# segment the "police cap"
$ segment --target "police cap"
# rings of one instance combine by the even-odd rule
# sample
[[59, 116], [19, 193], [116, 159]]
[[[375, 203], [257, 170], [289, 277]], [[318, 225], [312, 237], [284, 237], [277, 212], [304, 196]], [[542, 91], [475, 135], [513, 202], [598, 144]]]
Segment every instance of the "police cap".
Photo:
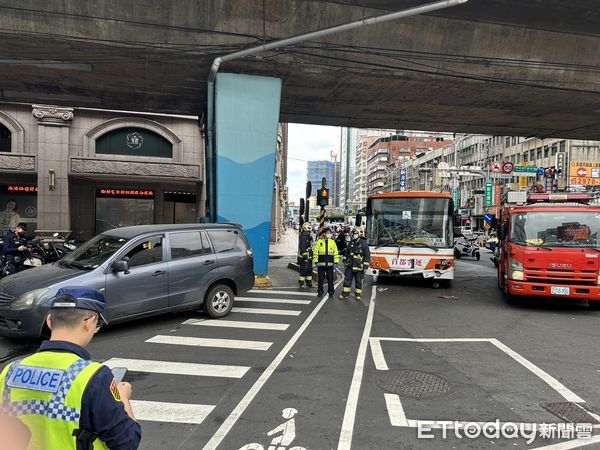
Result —
[[102, 314], [106, 305], [105, 297], [100, 291], [85, 287], [65, 287], [59, 289], [52, 301], [51, 305], [51, 309], [75, 308], [79, 309], [83, 309], [95, 312], [99, 314], [103, 322], [108, 323]]

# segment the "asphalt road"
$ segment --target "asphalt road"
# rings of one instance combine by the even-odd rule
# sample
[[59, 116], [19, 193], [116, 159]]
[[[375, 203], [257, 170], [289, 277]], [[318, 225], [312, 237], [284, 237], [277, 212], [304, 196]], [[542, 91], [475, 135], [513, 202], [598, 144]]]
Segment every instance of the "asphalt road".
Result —
[[[363, 302], [316, 298], [314, 291], [280, 288], [273, 292], [253, 291], [235, 303], [238, 309], [222, 321], [212, 321], [200, 313], [169, 315], [103, 329], [89, 346], [94, 359], [130, 369], [126, 379], [134, 385], [134, 409], [143, 426], [142, 449], [269, 449], [294, 449], [541, 448], [577, 438], [571, 426], [541, 406], [551, 403], [575, 422], [596, 421], [575, 403], [600, 413], [600, 378], [599, 312], [589, 311], [584, 303], [531, 300], [516, 306], [507, 305], [496, 285], [495, 269], [485, 254], [480, 261], [458, 260], [457, 277], [451, 288], [434, 290], [425, 282], [399, 280], [368, 282]], [[467, 438], [460, 427], [466, 422], [492, 422], [521, 424], [562, 423], [566, 440], [537, 438], [530, 446], [522, 436], [512, 438], [499, 436]], [[27, 353], [35, 348], [30, 345], [0, 340], [0, 357]], [[453, 430], [430, 429], [431, 421], [450, 421], [462, 437], [458, 438]], [[588, 438], [563, 448], [600, 447]]]

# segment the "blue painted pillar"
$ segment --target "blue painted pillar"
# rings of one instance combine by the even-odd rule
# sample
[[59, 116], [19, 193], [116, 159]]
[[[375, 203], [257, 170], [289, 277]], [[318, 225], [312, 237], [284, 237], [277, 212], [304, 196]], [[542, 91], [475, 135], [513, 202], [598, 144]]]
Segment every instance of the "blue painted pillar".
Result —
[[254, 270], [257, 275], [267, 275], [275, 162], [276, 141], [281, 93], [281, 79], [237, 74], [219, 73], [216, 78], [215, 93], [215, 134], [217, 169], [217, 216], [219, 221], [237, 223], [242, 225], [251, 243], [254, 253]]

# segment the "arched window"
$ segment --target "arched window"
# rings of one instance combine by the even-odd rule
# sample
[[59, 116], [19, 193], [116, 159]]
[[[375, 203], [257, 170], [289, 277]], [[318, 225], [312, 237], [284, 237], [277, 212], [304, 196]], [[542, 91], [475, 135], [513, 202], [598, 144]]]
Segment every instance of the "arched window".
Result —
[[11, 150], [11, 131], [5, 126], [1, 123], [0, 124], [0, 152], [10, 152]]
[[173, 158], [173, 144], [159, 134], [147, 129], [131, 127], [125, 127], [112, 130], [100, 136], [96, 141], [95, 154], [102, 154], [125, 155], [136, 156], [168, 158]]

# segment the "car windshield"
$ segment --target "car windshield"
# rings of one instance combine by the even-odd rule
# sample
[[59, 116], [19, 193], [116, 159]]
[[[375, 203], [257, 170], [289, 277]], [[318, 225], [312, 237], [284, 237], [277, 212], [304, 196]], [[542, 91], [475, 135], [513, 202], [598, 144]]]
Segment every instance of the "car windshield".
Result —
[[60, 261], [60, 265], [71, 268], [75, 268], [85, 270], [91, 270], [101, 265], [127, 243], [128, 239], [115, 236], [109, 236], [100, 234], [84, 244], [68, 255]]
[[449, 212], [450, 199], [440, 198], [400, 197], [392, 198], [371, 199], [368, 213], [367, 224], [368, 244], [378, 246], [406, 246], [436, 248], [443, 247], [452, 247], [453, 235], [452, 217]]
[[511, 241], [517, 244], [530, 246], [553, 247], [573, 247], [600, 248], [600, 212], [553, 211], [551, 212], [522, 212], [514, 214], [511, 221]]

